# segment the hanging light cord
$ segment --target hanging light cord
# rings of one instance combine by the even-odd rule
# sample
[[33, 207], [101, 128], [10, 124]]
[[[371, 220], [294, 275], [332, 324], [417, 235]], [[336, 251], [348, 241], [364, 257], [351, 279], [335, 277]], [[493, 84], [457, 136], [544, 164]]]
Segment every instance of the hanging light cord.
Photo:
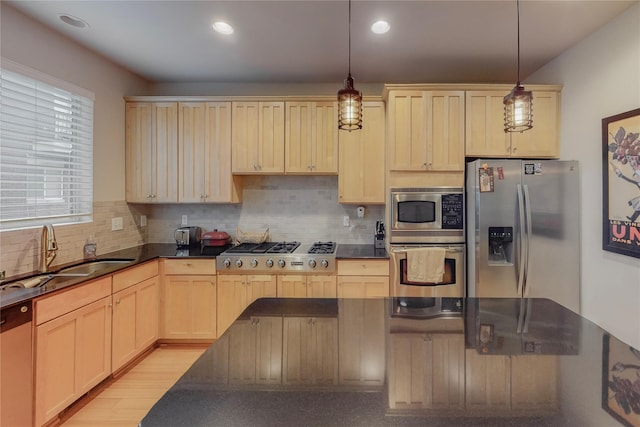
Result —
[[351, 53], [351, 0], [349, 0], [348, 5], [348, 35], [348, 75], [350, 76]]
[[520, 28], [519, 7], [519, 0], [516, 0], [517, 6], [517, 86], [520, 86]]

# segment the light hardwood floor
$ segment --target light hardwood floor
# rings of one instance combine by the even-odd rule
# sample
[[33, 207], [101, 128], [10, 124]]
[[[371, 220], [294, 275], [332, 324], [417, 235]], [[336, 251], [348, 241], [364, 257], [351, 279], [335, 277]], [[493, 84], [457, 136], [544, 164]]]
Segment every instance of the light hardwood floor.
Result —
[[98, 427], [102, 426], [136, 427], [150, 409], [193, 363], [203, 353], [206, 348], [159, 347], [152, 352], [135, 366], [103, 390], [99, 394], [62, 424], [65, 427], [84, 426]]

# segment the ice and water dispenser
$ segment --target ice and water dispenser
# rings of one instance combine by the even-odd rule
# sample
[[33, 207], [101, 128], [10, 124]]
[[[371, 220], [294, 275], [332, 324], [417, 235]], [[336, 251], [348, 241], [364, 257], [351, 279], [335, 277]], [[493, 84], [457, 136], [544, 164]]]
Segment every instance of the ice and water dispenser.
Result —
[[488, 252], [488, 261], [489, 265], [510, 265], [513, 261], [513, 227], [489, 227], [488, 232], [488, 241], [489, 245]]

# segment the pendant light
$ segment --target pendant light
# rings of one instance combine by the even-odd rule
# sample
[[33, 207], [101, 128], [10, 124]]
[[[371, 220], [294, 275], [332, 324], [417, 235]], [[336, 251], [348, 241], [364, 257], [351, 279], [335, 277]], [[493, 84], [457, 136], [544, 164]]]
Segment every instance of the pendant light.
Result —
[[509, 94], [505, 96], [503, 100], [504, 106], [504, 116], [505, 132], [523, 132], [533, 127], [532, 110], [532, 92], [524, 89], [520, 82], [520, 33], [519, 0], [516, 0], [517, 10], [517, 79], [516, 85]]
[[362, 94], [354, 88], [354, 82], [350, 72], [351, 56], [351, 0], [348, 1], [349, 30], [349, 40], [348, 44], [349, 64], [348, 74], [347, 78], [344, 82], [344, 88], [338, 91], [337, 95], [338, 99], [338, 128], [342, 130], [349, 130], [347, 131], [357, 130], [362, 128]]

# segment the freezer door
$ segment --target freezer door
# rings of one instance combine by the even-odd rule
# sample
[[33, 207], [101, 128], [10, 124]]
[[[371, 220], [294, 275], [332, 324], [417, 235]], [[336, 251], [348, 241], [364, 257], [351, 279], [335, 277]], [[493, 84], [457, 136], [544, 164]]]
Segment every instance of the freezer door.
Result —
[[[468, 287], [468, 296], [487, 297], [518, 297], [518, 277], [520, 261], [519, 214], [517, 208], [517, 185], [521, 184], [521, 160], [497, 160], [481, 159], [467, 164], [467, 209]], [[512, 241], [503, 243], [502, 248], [489, 242], [490, 230], [512, 230]], [[491, 178], [487, 183], [487, 173]]]
[[532, 233], [530, 237], [528, 267], [524, 292], [524, 296], [550, 298], [579, 314], [580, 307], [580, 210], [579, 187], [579, 170], [577, 161], [522, 161], [523, 185], [528, 191], [527, 205], [531, 215], [531, 229]]

